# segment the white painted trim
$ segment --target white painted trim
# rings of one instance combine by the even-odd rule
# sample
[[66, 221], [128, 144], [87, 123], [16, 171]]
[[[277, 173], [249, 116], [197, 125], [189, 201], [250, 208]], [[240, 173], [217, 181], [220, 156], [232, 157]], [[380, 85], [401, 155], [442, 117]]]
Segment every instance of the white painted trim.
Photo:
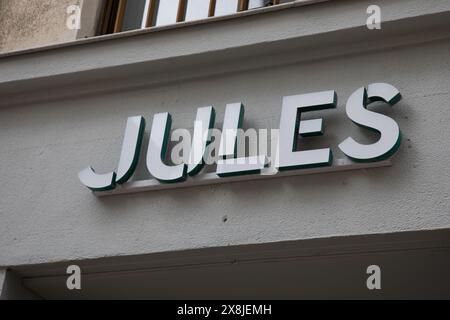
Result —
[[149, 13], [149, 9], [151, 0], [146, 0], [144, 11], [143, 18], [141, 24], [141, 29], [145, 29], [146, 27], [147, 22]]
[[79, 6], [81, 7], [81, 28], [76, 31], [76, 39], [72, 42], [77, 42], [82, 41], [86, 39], [90, 39], [96, 36], [100, 23], [102, 19], [101, 14], [103, 10], [103, 0], [80, 0]]
[[4, 285], [6, 277], [6, 269], [0, 269], [0, 301], [2, 298], [2, 294], [4, 287]]

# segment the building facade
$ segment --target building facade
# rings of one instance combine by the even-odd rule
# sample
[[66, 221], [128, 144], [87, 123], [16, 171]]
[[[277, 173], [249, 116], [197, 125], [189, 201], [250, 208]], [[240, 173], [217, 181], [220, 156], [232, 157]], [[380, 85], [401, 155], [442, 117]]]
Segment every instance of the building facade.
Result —
[[[8, 0], [0, 2], [0, 197], [0, 292], [2, 299], [189, 298], [199, 299], [394, 298], [450, 298], [450, 126], [450, 2], [446, 0], [378, 0], [375, 7], [371, 0], [287, 1], [237, 1], [230, 8], [221, 1], [176, 1], [174, 7], [143, 0], [132, 9], [127, 1], [34, 1]], [[227, 105], [239, 103], [246, 107], [242, 128], [279, 129], [288, 97], [333, 90], [337, 94], [330, 109], [305, 108], [304, 121], [321, 118], [325, 128], [322, 136], [300, 138], [299, 150], [330, 150], [334, 158], [317, 169], [306, 165], [276, 175], [241, 175], [223, 180], [216, 175], [214, 165], [183, 182], [169, 184], [150, 178], [148, 157], [158, 123], [155, 115], [172, 114], [172, 128], [193, 131], [198, 108], [213, 106], [216, 112], [214, 128], [225, 127]], [[359, 92], [370, 101], [369, 123], [379, 114], [393, 120], [401, 131], [401, 140], [390, 153], [369, 162], [352, 160], [341, 144], [350, 137], [362, 145], [373, 145], [382, 140], [384, 128], [374, 133], [353, 123], [351, 117], [352, 98]], [[127, 185], [115, 182], [128, 117], [142, 116], [146, 121], [137, 161], [131, 161]], [[91, 192], [77, 175], [89, 165], [99, 174], [115, 171], [112, 190]], [[380, 82], [398, 90], [402, 100], [377, 101], [384, 94], [375, 90]], [[70, 265], [81, 270], [81, 290], [70, 288]], [[382, 279], [371, 288], [371, 272]], [[299, 113], [291, 123], [302, 128]], [[66, 8], [78, 5], [80, 15]], [[68, 28], [79, 19], [80, 28]]]

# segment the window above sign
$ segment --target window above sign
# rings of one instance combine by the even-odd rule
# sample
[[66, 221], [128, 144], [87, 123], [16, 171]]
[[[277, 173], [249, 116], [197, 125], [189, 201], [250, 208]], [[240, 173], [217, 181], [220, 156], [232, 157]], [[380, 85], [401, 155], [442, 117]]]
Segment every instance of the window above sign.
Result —
[[192, 0], [107, 0], [105, 4], [101, 34], [108, 34], [120, 32], [174, 24], [185, 21], [192, 21], [206, 19], [210, 17], [228, 15], [243, 11], [252, 10], [264, 7], [276, 5], [284, 3], [293, 2], [293, 0]]

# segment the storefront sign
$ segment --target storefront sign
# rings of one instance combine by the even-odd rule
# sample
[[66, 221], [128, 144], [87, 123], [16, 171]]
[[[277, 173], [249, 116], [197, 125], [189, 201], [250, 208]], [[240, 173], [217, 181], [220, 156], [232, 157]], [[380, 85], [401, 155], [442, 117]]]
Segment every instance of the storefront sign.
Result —
[[327, 91], [283, 97], [280, 125], [276, 145], [276, 155], [269, 158], [267, 154], [263, 154], [246, 157], [236, 152], [240, 141], [238, 133], [242, 126], [244, 114], [244, 106], [240, 103], [227, 105], [223, 126], [218, 145], [215, 173], [201, 173], [207, 161], [207, 150], [210, 144], [215, 121], [215, 112], [213, 107], [200, 108], [197, 113], [188, 159], [182, 163], [170, 164], [167, 160], [171, 128], [171, 115], [167, 113], [156, 114], [153, 120], [146, 160], [147, 168], [154, 180], [128, 182], [135, 172], [140, 157], [145, 125], [143, 116], [132, 117], [128, 119], [117, 171], [99, 175], [90, 167], [80, 172], [79, 177], [82, 183], [91, 190], [104, 194], [126, 193], [156, 189], [167, 189], [178, 185], [185, 186], [210, 184], [225, 181], [249, 180], [249, 175], [260, 174], [259, 177], [278, 176], [355, 169], [374, 166], [373, 162], [386, 166], [386, 161], [398, 150], [401, 140], [400, 128], [394, 120], [382, 114], [367, 109], [368, 105], [378, 100], [394, 105], [401, 100], [401, 93], [391, 84], [378, 83], [357, 89], [350, 97], [346, 105], [346, 112], [349, 119], [357, 125], [377, 132], [380, 136], [379, 140], [372, 144], [361, 144], [350, 136], [337, 146], [349, 159], [333, 161], [331, 148], [297, 151], [299, 138], [322, 135], [324, 130], [323, 119], [301, 120], [302, 114], [311, 111], [337, 108], [337, 95], [335, 91]]

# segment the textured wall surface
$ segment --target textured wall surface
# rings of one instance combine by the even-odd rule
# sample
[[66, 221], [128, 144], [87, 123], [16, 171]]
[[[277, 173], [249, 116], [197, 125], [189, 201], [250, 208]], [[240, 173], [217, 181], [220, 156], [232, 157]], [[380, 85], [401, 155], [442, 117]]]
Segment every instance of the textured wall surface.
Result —
[[86, 4], [86, 10], [83, 10], [83, 19], [81, 32], [75, 30], [71, 30], [66, 27], [66, 21], [68, 16], [66, 12], [67, 7], [71, 5], [83, 5], [83, 0], [2, 0], [0, 3], [0, 52], [5, 52], [36, 47], [75, 40], [81, 37], [95, 35], [95, 17], [99, 14], [97, 13], [99, 0], [89, 0]]
[[[450, 67], [448, 56], [450, 41], [444, 41], [414, 47], [400, 48], [383, 52], [335, 58], [304, 64], [298, 64], [200, 80], [192, 80], [169, 85], [0, 110], [1, 178], [5, 187], [1, 188], [0, 264], [37, 262], [206, 247], [341, 235], [378, 233], [450, 227], [450, 165], [447, 160], [450, 148], [450, 114], [448, 110]], [[396, 85], [405, 98], [394, 108], [380, 108], [399, 122], [405, 139], [392, 168], [309, 176], [150, 193], [99, 199], [80, 185], [77, 176], [79, 170], [90, 164], [99, 171], [108, 171], [116, 167], [126, 116], [143, 115], [148, 121], [147, 135], [154, 113], [168, 111], [174, 115], [174, 127], [192, 128], [196, 107], [213, 104], [218, 110], [218, 124], [223, 119], [225, 103], [242, 100], [247, 107], [246, 126], [260, 128], [278, 128], [282, 96], [319, 90], [336, 89], [340, 97], [338, 110], [320, 112], [327, 126], [326, 134], [315, 146], [330, 145], [339, 158], [337, 144], [350, 134], [361, 137], [361, 132], [345, 117], [344, 104], [350, 94], [360, 86], [380, 81]]]
[[[52, 89], [41, 93], [41, 102], [17, 104], [0, 108], [0, 254], [0, 266], [16, 265], [221, 246], [350, 235], [450, 228], [450, 165], [448, 161], [450, 146], [449, 108], [450, 88], [450, 42], [448, 38], [363, 52], [357, 47], [352, 54], [332, 54], [340, 48], [337, 40], [328, 57], [300, 62], [289, 62], [238, 72], [222, 72], [206, 77], [193, 77], [187, 72], [182, 80], [143, 85], [132, 89], [126, 86], [133, 76], [125, 71], [121, 89], [63, 98], [52, 98]], [[251, 128], [278, 128], [282, 96], [334, 89], [339, 95], [338, 109], [312, 113], [307, 117], [322, 116], [326, 122], [326, 134], [305, 144], [305, 148], [331, 147], [337, 158], [343, 157], [336, 145], [350, 135], [367, 142], [375, 141], [377, 137], [353, 125], [345, 114], [345, 102], [354, 90], [374, 82], [386, 82], [398, 87], [404, 99], [393, 108], [378, 105], [375, 109], [394, 118], [403, 130], [403, 143], [390, 168], [385, 168], [241, 183], [97, 199], [77, 180], [77, 173], [90, 164], [100, 172], [109, 171], [116, 167], [126, 120], [128, 116], [143, 115], [147, 120], [147, 138], [153, 115], [158, 112], [172, 112], [175, 128], [192, 128], [197, 107], [215, 105], [217, 112], [217, 128], [221, 126], [226, 103], [241, 101], [246, 105], [245, 126]], [[60, 59], [47, 69], [55, 73], [67, 68], [89, 65], [93, 61], [76, 59], [91, 48], [99, 56], [107, 57], [103, 63], [112, 65], [121, 59], [131, 59], [151, 51], [128, 46], [123, 56], [108, 48], [109, 42], [64, 49], [60, 56], [57, 50], [32, 54], [33, 59], [22, 56], [5, 58], [2, 66], [12, 74], [21, 64], [20, 77], [27, 77], [27, 71], [39, 74], [41, 66], [51, 59]], [[291, 20], [299, 24], [298, 30], [312, 30], [344, 24], [356, 16], [347, 8], [360, 1], [335, 1], [342, 4], [338, 24], [335, 16], [324, 16], [321, 23], [308, 11], [308, 27], [300, 28], [303, 19]], [[208, 51], [210, 41], [203, 29], [195, 27], [184, 41], [195, 43], [199, 39], [204, 43], [196, 49]], [[247, 40], [248, 34], [236, 28], [217, 39]], [[423, 9], [424, 2], [416, 1], [419, 5], [404, 12], [408, 14], [439, 8], [435, 6]], [[2, 87], [17, 91], [17, 85], [8, 83], [2, 74]], [[156, 39], [173, 39], [176, 32], [156, 35]], [[75, 81], [82, 75], [68, 72], [65, 80]], [[142, 178], [145, 174], [142, 158], [137, 175]], [[159, 63], [160, 69], [169, 68], [170, 60]], [[385, 1], [389, 7], [406, 1]], [[93, 69], [87, 79], [102, 71]], [[447, 10], [448, 2], [436, 1]], [[258, 52], [248, 50], [247, 54], [257, 56]], [[352, 9], [365, 13], [362, 6]], [[144, 70], [152, 77], [154, 69]], [[293, 51], [294, 55], [302, 56], [302, 51]], [[391, 10], [397, 14], [404, 14], [402, 10]], [[364, 15], [356, 18], [364, 22]], [[279, 36], [289, 32], [281, 30]]]

